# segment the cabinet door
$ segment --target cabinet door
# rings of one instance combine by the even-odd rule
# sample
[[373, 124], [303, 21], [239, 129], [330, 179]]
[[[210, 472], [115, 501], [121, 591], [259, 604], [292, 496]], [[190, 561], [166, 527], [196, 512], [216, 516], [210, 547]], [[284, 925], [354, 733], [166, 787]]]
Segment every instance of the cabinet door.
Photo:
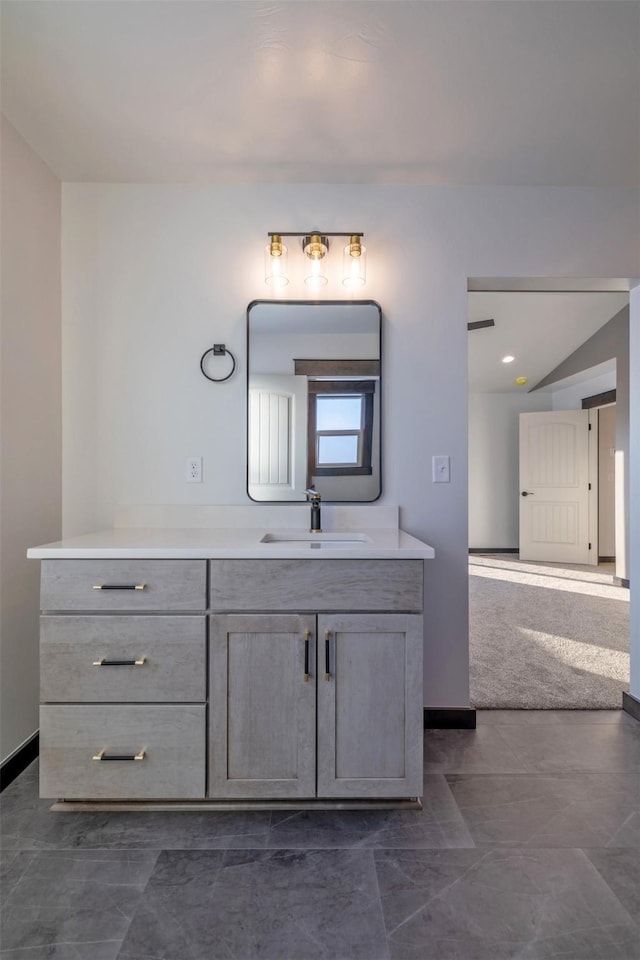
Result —
[[315, 617], [291, 615], [213, 615], [211, 619], [209, 796], [224, 798], [307, 798], [315, 796], [315, 738], [316, 732]]
[[319, 616], [318, 621], [318, 797], [402, 798], [422, 796], [423, 722], [422, 617], [418, 615], [372, 614]]

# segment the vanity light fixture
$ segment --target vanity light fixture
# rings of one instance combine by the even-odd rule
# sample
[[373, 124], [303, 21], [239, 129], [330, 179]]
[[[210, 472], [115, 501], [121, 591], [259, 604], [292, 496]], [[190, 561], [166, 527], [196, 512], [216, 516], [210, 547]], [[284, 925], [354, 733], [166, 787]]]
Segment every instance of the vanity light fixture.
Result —
[[324, 233], [318, 230], [312, 230], [304, 233], [290, 232], [268, 232], [269, 242], [265, 249], [265, 282], [277, 288], [283, 288], [289, 281], [287, 267], [287, 248], [283, 241], [283, 237], [296, 237], [302, 239], [302, 251], [306, 259], [307, 267], [305, 275], [305, 284], [311, 287], [319, 287], [328, 284], [326, 264], [330, 246], [328, 238], [347, 237], [349, 242], [343, 247], [343, 285], [349, 289], [357, 289], [366, 283], [366, 247], [362, 244], [363, 232], [335, 233]]

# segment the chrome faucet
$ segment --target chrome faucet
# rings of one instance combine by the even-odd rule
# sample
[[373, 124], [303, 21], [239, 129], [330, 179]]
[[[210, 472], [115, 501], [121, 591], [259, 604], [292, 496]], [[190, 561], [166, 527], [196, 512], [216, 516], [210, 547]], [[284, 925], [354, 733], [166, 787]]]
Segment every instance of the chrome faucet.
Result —
[[308, 501], [310, 502], [311, 508], [310, 533], [321, 533], [321, 509], [320, 505], [321, 501], [321, 496], [313, 487], [309, 487], [305, 492]]

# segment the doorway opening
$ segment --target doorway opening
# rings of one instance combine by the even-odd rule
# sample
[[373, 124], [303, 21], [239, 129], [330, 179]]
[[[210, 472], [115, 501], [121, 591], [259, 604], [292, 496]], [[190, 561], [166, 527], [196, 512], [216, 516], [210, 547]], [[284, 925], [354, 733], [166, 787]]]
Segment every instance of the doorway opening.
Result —
[[616, 388], [582, 399], [582, 408], [589, 410], [589, 423], [592, 430], [592, 442], [593, 452], [590, 471], [596, 478], [596, 489], [593, 493], [594, 501], [592, 508], [597, 560], [599, 564], [613, 564], [615, 573], [616, 545], [616, 474], [615, 469], [617, 401]]
[[471, 705], [480, 708], [568, 709], [620, 708], [629, 677], [628, 583], [629, 291], [625, 281], [510, 280], [470, 280], [468, 297], [469, 357], [469, 501]]

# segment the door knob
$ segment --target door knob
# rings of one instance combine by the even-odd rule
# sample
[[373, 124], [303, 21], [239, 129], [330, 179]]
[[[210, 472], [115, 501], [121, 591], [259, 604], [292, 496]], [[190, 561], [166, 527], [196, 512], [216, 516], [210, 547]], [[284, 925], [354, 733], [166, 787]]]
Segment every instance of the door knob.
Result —
[[522, 491], [521, 494], [522, 497], [526, 497], [529, 495], [534, 495], [534, 493], [530, 491]]

